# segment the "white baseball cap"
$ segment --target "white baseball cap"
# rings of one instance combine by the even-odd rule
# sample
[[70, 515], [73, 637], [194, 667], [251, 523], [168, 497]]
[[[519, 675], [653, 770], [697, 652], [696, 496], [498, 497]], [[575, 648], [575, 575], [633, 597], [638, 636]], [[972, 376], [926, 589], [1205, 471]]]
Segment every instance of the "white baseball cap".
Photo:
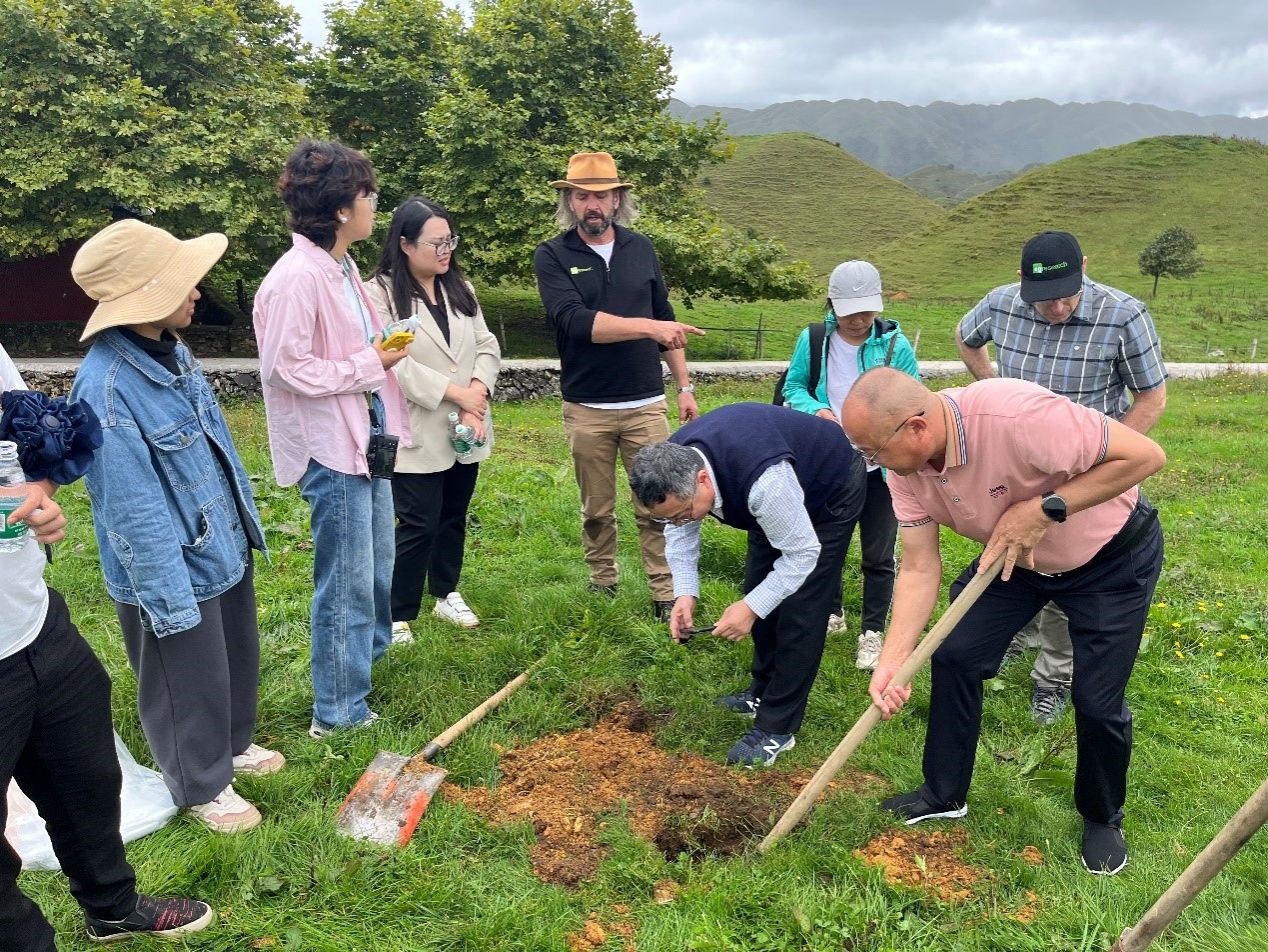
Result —
[[860, 260], [850, 260], [840, 264], [832, 271], [828, 285], [828, 295], [834, 312], [838, 317], [866, 311], [879, 312], [884, 310], [880, 272], [871, 263]]

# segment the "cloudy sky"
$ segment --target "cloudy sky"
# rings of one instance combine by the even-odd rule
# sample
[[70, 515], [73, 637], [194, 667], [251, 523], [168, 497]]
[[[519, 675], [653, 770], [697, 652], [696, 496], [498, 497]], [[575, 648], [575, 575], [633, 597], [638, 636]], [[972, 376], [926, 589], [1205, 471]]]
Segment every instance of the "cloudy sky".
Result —
[[[693, 104], [755, 106], [797, 99], [866, 98], [921, 105], [937, 100], [965, 103], [995, 103], [1034, 96], [1060, 102], [1133, 101], [1204, 114], [1268, 115], [1268, 18], [1254, 0], [1210, 0], [1197, 4], [1163, 0], [896, 0], [868, 3], [842, 0], [632, 0], [644, 33], [657, 34], [671, 47], [678, 81], [675, 96]], [[304, 37], [315, 43], [323, 42], [322, 0], [291, 0], [302, 16]]]

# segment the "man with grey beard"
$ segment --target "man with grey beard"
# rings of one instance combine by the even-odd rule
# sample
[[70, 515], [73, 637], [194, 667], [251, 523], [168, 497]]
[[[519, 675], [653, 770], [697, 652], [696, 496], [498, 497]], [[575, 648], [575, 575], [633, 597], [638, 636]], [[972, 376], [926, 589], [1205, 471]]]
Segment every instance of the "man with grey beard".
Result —
[[[538, 246], [533, 259], [540, 295], [553, 330], [560, 359], [564, 422], [581, 496], [583, 548], [591, 589], [614, 597], [618, 584], [615, 467], [618, 452], [628, 475], [639, 449], [669, 437], [665, 391], [660, 362], [663, 357], [676, 384], [679, 422], [694, 420], [698, 412], [685, 357], [686, 337], [705, 332], [676, 320], [655, 252], [648, 238], [627, 228], [638, 212], [628, 183], [621, 181], [613, 156], [606, 152], [573, 154], [565, 178], [551, 183], [559, 192], [556, 220], [564, 232]], [[644, 505], [635, 500], [643, 565], [650, 586], [655, 617], [666, 620], [673, 604], [673, 581], [665, 559], [663, 530]]]

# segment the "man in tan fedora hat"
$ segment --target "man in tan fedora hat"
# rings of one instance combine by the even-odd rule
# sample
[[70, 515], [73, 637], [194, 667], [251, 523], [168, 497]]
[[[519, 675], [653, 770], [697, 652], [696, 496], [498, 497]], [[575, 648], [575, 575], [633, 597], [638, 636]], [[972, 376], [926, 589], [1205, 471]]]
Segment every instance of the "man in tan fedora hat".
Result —
[[[563, 232], [538, 246], [533, 259], [539, 291], [554, 332], [560, 359], [564, 422], [581, 494], [583, 547], [592, 589], [613, 595], [618, 582], [615, 465], [618, 452], [628, 475], [640, 448], [669, 438], [660, 359], [665, 359], [675, 382], [680, 423], [696, 418], [697, 408], [685, 358], [686, 336], [704, 331], [676, 321], [657, 257], [648, 238], [627, 228], [638, 213], [627, 182], [622, 181], [612, 156], [606, 152], [573, 154], [565, 177], [550, 184], [559, 191], [556, 219]], [[643, 560], [657, 618], [667, 618], [673, 603], [672, 578], [664, 556], [663, 530], [643, 505], [635, 500]]]

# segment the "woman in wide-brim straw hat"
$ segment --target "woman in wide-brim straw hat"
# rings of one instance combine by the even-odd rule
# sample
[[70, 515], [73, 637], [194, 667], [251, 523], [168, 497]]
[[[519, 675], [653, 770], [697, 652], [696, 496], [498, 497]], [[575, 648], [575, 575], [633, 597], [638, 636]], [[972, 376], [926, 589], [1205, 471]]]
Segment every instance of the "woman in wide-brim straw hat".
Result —
[[195, 287], [228, 247], [224, 234], [210, 234], [184, 241], [142, 221], [127, 219], [106, 227], [83, 244], [72, 264], [73, 279], [98, 303], [81, 338], [92, 342], [76, 378], [72, 395], [91, 404], [102, 422], [103, 442], [86, 477], [106, 587], [115, 603], [130, 663], [137, 677], [140, 721], [173, 800], [218, 832], [236, 832], [258, 825], [261, 814], [232, 787], [234, 773], [270, 773], [284, 766], [282, 755], [253, 744], [258, 698], [259, 652], [252, 551], [265, 551], [264, 536], [247, 476], [215, 396], [178, 331], [190, 325], [199, 292]]
[[281, 486], [298, 485], [312, 512], [315, 587], [311, 617], [311, 664], [314, 699], [310, 736], [319, 737], [332, 730], [372, 724], [378, 717], [368, 706], [372, 662], [392, 644], [390, 596], [395, 550], [391, 479], [372, 477], [367, 454], [372, 436], [397, 435], [401, 450], [411, 445], [405, 402], [392, 368], [406, 356], [404, 350], [388, 351], [382, 347], [383, 322], [363, 284], [348, 248], [372, 235], [378, 198], [373, 167], [363, 154], [335, 141], [304, 140], [289, 154], [277, 188], [290, 213], [293, 247], [272, 267], [255, 296], [254, 319], [261, 363], [261, 377], [275, 477]]

